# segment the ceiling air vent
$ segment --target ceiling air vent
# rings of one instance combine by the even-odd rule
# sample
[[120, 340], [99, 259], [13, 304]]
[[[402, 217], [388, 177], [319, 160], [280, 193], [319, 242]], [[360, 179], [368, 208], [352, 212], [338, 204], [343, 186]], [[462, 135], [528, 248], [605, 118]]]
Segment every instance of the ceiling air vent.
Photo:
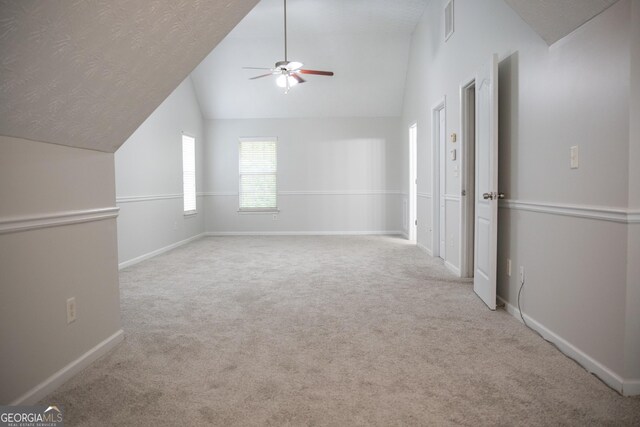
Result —
[[450, 38], [454, 31], [454, 0], [450, 0], [445, 7], [444, 12], [444, 26], [445, 32], [444, 37], [446, 42]]

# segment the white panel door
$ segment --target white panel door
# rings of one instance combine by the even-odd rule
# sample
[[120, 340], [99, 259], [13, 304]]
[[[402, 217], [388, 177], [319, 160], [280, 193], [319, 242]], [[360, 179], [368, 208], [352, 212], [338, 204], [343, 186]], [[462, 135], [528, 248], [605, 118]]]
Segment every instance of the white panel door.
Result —
[[497, 250], [498, 180], [498, 66], [497, 55], [494, 54], [490, 62], [476, 75], [476, 173], [475, 210], [476, 214], [475, 225], [475, 258], [474, 291], [486, 304], [492, 310], [496, 309]]

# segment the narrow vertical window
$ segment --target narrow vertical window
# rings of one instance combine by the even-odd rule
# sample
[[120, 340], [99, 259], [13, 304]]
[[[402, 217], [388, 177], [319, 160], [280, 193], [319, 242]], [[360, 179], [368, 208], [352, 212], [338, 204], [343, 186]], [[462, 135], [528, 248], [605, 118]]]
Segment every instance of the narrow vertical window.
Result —
[[264, 211], [277, 211], [277, 171], [276, 138], [242, 138], [239, 145], [239, 211], [259, 212]]
[[191, 214], [196, 213], [196, 181], [195, 158], [195, 138], [183, 134], [182, 139], [182, 151], [183, 173], [184, 214]]

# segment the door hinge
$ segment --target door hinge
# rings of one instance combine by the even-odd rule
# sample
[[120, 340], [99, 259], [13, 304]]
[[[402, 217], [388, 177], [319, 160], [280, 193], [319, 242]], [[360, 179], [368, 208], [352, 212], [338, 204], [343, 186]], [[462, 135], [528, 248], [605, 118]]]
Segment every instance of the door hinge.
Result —
[[417, 218], [415, 221], [415, 224], [417, 227], [418, 223]]
[[462, 196], [466, 196], [466, 190], [463, 189], [461, 193]]

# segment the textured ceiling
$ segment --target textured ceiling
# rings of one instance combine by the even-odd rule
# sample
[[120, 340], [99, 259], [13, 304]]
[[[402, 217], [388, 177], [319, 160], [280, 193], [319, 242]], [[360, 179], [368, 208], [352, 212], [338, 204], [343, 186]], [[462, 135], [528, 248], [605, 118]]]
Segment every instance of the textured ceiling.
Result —
[[203, 113], [208, 118], [338, 117], [343, 116], [400, 116], [411, 36], [429, 0], [288, 0], [289, 59], [303, 62], [306, 68], [335, 71], [335, 77], [305, 76], [307, 83], [293, 88], [287, 96], [275, 84], [274, 76], [253, 81], [248, 78], [262, 73], [258, 70], [242, 70], [243, 66], [272, 67], [276, 61], [283, 59], [283, 0], [262, 0], [193, 72], [192, 77]]
[[618, 0], [505, 0], [521, 17], [527, 23], [550, 45], [564, 37], [615, 3]]
[[252, 0], [0, 0], [0, 134], [34, 140], [111, 152], [115, 151], [258, 1]]

